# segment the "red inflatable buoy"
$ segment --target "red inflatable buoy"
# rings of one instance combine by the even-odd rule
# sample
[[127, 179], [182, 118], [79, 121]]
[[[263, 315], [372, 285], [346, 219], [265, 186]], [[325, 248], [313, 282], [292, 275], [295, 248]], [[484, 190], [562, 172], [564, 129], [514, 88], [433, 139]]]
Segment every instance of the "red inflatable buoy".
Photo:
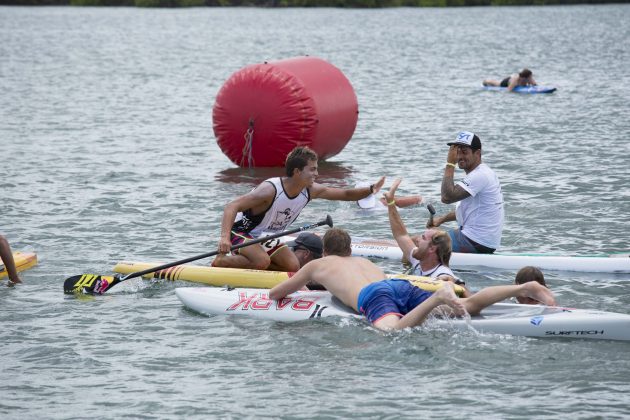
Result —
[[233, 74], [220, 89], [213, 108], [213, 128], [219, 147], [230, 160], [239, 166], [252, 167], [284, 166], [286, 155], [297, 146], [307, 146], [317, 152], [321, 160], [335, 155], [343, 149], [354, 133], [358, 118], [358, 105], [355, 93], [349, 81], [338, 68], [321, 59], [313, 57], [300, 57], [247, 66]]

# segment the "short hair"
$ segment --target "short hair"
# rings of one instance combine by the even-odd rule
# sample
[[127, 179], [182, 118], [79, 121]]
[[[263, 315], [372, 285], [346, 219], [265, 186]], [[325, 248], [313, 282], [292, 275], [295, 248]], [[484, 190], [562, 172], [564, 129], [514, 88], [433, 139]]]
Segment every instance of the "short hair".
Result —
[[524, 78], [528, 78], [532, 76], [532, 71], [526, 68], [524, 68], [519, 74], [520, 77]]
[[325, 234], [323, 238], [323, 250], [325, 255], [333, 255], [345, 257], [351, 255], [351, 239], [349, 235], [345, 230], [338, 228], [330, 228]]
[[285, 165], [286, 173], [288, 177], [292, 177], [295, 169], [303, 170], [309, 161], [317, 161], [318, 157], [317, 153], [308, 147], [304, 146], [298, 146], [293, 149], [286, 157]]
[[547, 287], [542, 271], [536, 267], [531, 266], [527, 266], [520, 269], [517, 273], [515, 279], [515, 284], [523, 284], [531, 281], [535, 281], [544, 286]]
[[440, 230], [436, 230], [431, 239], [431, 244], [437, 247], [436, 253], [439, 260], [441, 264], [448, 267], [449, 265], [450, 259], [452, 252], [452, 246], [451, 239], [448, 233], [444, 231]]

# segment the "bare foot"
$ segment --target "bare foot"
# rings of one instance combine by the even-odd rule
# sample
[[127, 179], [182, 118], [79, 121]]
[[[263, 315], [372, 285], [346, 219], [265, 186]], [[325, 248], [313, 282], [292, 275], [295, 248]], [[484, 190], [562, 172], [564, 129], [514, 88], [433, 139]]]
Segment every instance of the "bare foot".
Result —
[[7, 286], [12, 287], [16, 285], [17, 284], [23, 283], [20, 277], [16, 275], [9, 279]]
[[556, 302], [552, 292], [544, 286], [534, 281], [522, 284], [522, 292], [521, 297], [528, 297], [548, 306], [555, 306]]
[[14, 279], [9, 279], [7, 283], [8, 288], [9, 287], [13, 287], [17, 284], [19, 284], [23, 283], [19, 277], [18, 277]]
[[456, 295], [454, 289], [453, 284], [449, 282], [444, 282], [443, 286], [433, 293], [433, 297], [437, 299], [440, 304], [444, 304], [448, 306], [453, 309], [455, 315], [461, 316], [465, 314], [466, 310], [463, 304], [460, 299]]

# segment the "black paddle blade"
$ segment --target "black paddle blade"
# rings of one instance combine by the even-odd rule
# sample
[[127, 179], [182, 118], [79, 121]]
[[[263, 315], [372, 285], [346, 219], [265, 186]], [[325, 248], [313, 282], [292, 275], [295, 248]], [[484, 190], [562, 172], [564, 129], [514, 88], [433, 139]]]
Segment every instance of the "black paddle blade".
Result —
[[426, 206], [431, 215], [432, 216], [436, 214], [436, 211], [433, 205], [429, 203], [429, 204]]
[[119, 276], [103, 276], [92, 274], [82, 274], [84, 275], [79, 275], [68, 278], [64, 281], [64, 293], [67, 294], [102, 294], [121, 281]]

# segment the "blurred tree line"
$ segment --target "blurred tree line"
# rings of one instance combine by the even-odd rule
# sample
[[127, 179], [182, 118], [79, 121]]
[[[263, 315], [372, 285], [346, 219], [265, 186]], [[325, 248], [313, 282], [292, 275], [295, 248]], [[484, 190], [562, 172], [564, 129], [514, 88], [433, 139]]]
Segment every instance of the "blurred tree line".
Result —
[[456, 7], [461, 6], [544, 5], [585, 4], [626, 3], [630, 0], [0, 0], [0, 5], [61, 5], [84, 6], [125, 6], [148, 7], [221, 7], [225, 6], [258, 7], [325, 7], [348, 8], [375, 8], [398, 7]]

